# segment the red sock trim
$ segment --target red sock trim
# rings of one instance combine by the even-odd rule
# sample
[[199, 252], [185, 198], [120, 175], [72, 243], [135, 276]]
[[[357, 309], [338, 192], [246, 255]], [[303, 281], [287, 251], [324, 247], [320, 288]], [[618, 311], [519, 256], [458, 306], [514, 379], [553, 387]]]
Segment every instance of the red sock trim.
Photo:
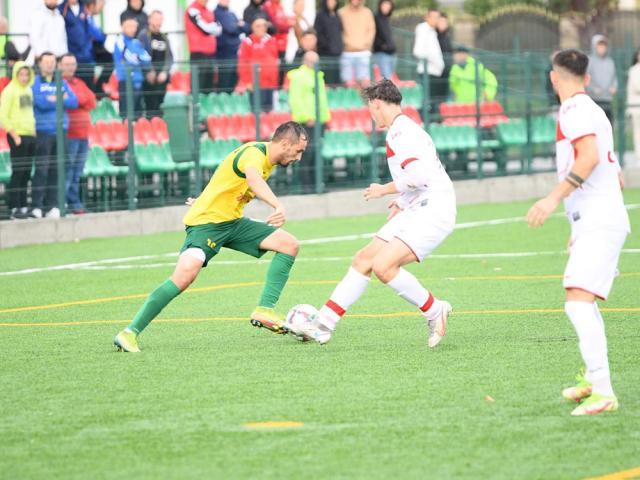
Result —
[[345, 314], [346, 310], [341, 307], [336, 303], [331, 300], [328, 300], [325, 305], [339, 316], [341, 317]]
[[426, 313], [431, 307], [433, 304], [435, 300], [435, 299], [431, 293], [429, 291], [429, 296], [425, 304], [421, 307], [420, 308], [421, 311]]

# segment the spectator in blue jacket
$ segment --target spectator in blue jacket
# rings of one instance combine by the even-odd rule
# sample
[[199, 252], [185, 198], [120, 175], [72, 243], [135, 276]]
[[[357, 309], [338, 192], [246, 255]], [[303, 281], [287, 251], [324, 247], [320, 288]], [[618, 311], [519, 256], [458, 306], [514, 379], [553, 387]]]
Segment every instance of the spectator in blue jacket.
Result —
[[83, 80], [90, 88], [94, 89], [95, 59], [93, 49], [93, 39], [104, 41], [104, 35], [94, 22], [84, 0], [64, 0], [62, 4], [58, 7], [64, 19], [68, 42], [68, 50], [76, 57], [78, 64], [78, 70], [76, 76]]
[[[44, 217], [59, 218], [60, 214], [57, 198], [58, 171], [57, 166], [57, 125], [59, 120], [56, 113], [56, 84], [54, 74], [56, 67], [56, 56], [50, 52], [43, 52], [38, 61], [39, 73], [36, 77], [32, 87], [35, 119], [36, 125], [35, 170], [32, 185], [32, 208], [31, 216], [38, 218]], [[68, 127], [68, 117], [65, 109], [75, 109], [79, 106], [77, 98], [66, 82], [62, 80], [63, 109], [63, 128], [66, 134]]]
[[219, 60], [218, 65], [218, 85], [221, 91], [232, 92], [237, 82], [237, 70], [236, 66], [239, 47], [241, 42], [241, 36], [250, 32], [250, 28], [229, 9], [230, 0], [219, 0], [214, 13], [216, 21], [222, 25], [222, 33], [217, 39], [217, 45], [216, 58]]
[[144, 80], [145, 72], [151, 68], [151, 56], [145, 49], [140, 41], [135, 37], [138, 26], [137, 20], [131, 16], [126, 16], [122, 18], [122, 32], [117, 38], [114, 48], [113, 57], [116, 74], [119, 84], [119, 108], [120, 114], [124, 119], [127, 114], [126, 78], [127, 68], [131, 70], [131, 79], [133, 90], [133, 108], [135, 116], [139, 116], [142, 112], [142, 85]]

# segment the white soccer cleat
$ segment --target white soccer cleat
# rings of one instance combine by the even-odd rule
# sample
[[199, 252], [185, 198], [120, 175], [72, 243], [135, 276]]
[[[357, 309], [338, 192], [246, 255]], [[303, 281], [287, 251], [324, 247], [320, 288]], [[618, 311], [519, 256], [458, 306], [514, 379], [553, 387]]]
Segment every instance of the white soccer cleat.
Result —
[[427, 319], [427, 324], [429, 332], [428, 344], [429, 348], [434, 348], [439, 344], [446, 333], [446, 324], [448, 316], [452, 313], [452, 305], [446, 301], [442, 301], [442, 309], [440, 314], [436, 319]]

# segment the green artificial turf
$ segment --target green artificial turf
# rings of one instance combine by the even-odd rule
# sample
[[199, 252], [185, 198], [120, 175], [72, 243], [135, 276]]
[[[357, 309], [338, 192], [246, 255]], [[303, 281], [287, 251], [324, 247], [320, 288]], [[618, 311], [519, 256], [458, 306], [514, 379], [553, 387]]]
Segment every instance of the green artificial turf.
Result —
[[[70, 479], [130, 478], [147, 479], [332, 478], [579, 479], [640, 466], [639, 326], [640, 253], [623, 252], [613, 292], [602, 308], [628, 311], [604, 311], [614, 387], [621, 403], [619, 412], [588, 418], [572, 418], [559, 392], [570, 384], [581, 365], [574, 329], [564, 315], [561, 283], [569, 225], [557, 215], [540, 230], [532, 231], [523, 221], [458, 229], [423, 264], [408, 266], [436, 296], [449, 300], [455, 307], [444, 342], [432, 352], [426, 346], [426, 327], [413, 308], [376, 280], [343, 320], [329, 345], [304, 344], [254, 328], [246, 321], [258, 297], [267, 264], [226, 250], [209, 264], [188, 292], [177, 298], [141, 336], [142, 355], [116, 353], [111, 344], [114, 334], [128, 323], [149, 292], [169, 275], [184, 234], [176, 233], [16, 248], [0, 251], [0, 273], [115, 258], [149, 256], [72, 268], [0, 276], [0, 479], [53, 478]], [[297, 303], [323, 304], [348, 267], [350, 258], [367, 239], [304, 245], [279, 305], [283, 311]], [[286, 228], [302, 240], [375, 232], [385, 220], [381, 215], [288, 223]], [[523, 216], [532, 202], [460, 207], [458, 223]], [[301, 427], [259, 430], [245, 428], [245, 422], [302, 421]], [[545, 252], [535, 256], [463, 256], [459, 254]], [[640, 190], [625, 192], [627, 204], [640, 203]], [[624, 248], [640, 249], [640, 238], [632, 233]], [[640, 210], [631, 210], [632, 228], [640, 229]]]

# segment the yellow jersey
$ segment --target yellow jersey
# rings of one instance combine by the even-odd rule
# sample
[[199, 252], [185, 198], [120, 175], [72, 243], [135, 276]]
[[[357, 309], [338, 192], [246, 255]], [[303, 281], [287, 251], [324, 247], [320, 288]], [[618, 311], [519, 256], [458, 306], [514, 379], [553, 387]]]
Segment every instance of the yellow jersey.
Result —
[[210, 223], [219, 223], [238, 219], [242, 217], [244, 206], [256, 196], [250, 189], [247, 182], [245, 173], [247, 167], [254, 167], [262, 172], [262, 179], [267, 180], [275, 167], [269, 161], [267, 150], [268, 142], [249, 142], [239, 147], [226, 156], [216, 170], [206, 187], [190, 208], [183, 219], [183, 223], [187, 226], [192, 226]]

